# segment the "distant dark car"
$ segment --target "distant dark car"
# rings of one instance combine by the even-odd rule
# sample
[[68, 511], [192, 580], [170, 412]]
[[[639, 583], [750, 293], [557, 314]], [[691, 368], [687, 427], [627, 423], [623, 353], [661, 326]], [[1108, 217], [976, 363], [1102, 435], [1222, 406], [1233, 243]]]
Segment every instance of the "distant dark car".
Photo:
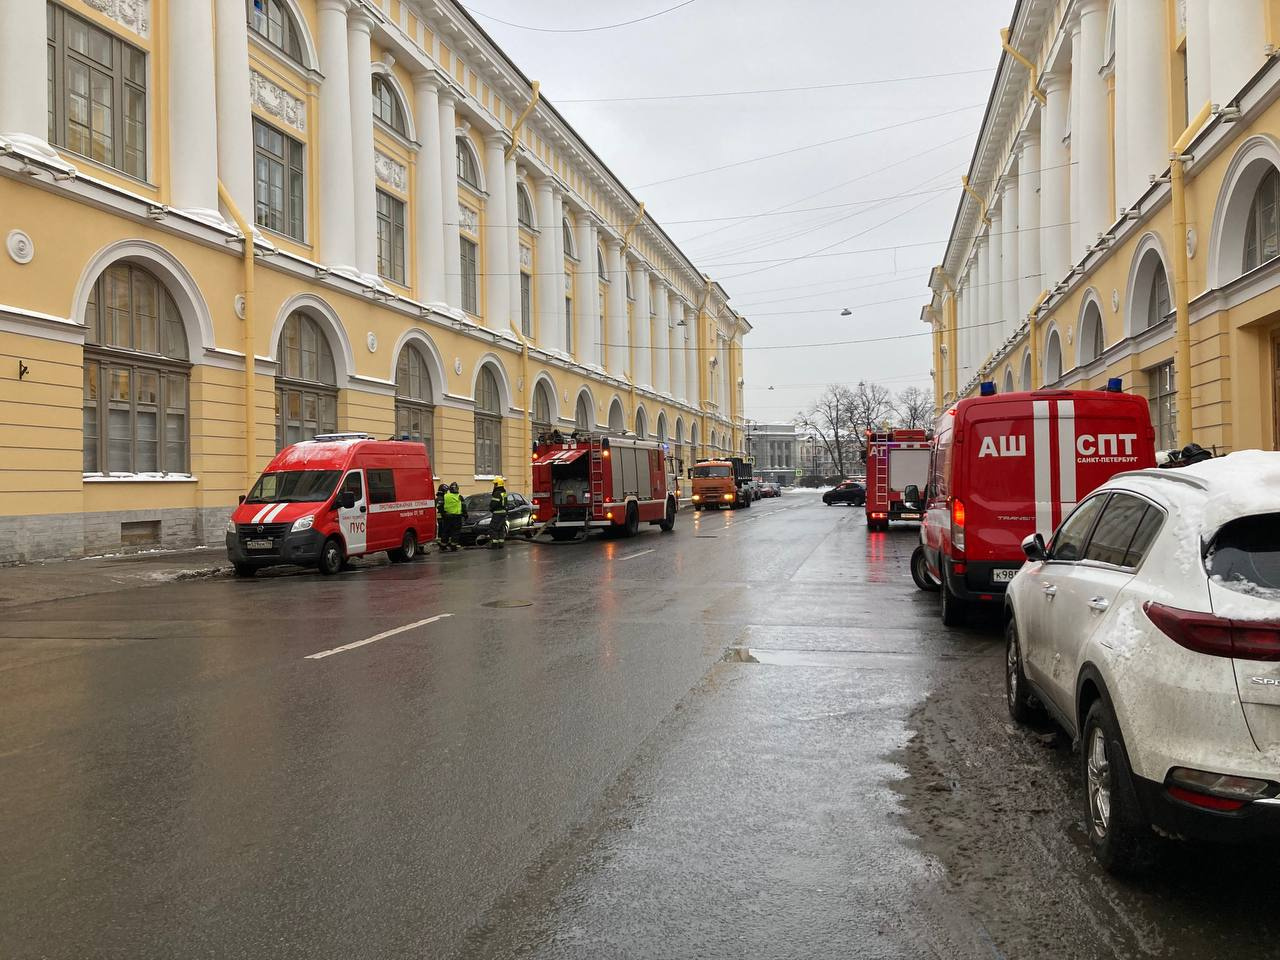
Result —
[[[464, 522], [458, 541], [465, 545], [475, 544], [481, 539], [487, 539], [492, 518], [489, 509], [490, 493], [470, 495], [465, 500], [467, 517]], [[525, 497], [518, 493], [508, 492], [508, 540], [517, 536], [530, 536], [533, 513], [533, 507]]]
[[865, 505], [866, 497], [866, 490], [862, 484], [852, 481], [846, 481], [823, 494], [823, 502], [828, 505], [833, 505], [839, 503], [847, 504], [855, 507]]
[[768, 498], [773, 498], [781, 496], [781, 486], [776, 483], [771, 482], [764, 484], [762, 490], [762, 496]]

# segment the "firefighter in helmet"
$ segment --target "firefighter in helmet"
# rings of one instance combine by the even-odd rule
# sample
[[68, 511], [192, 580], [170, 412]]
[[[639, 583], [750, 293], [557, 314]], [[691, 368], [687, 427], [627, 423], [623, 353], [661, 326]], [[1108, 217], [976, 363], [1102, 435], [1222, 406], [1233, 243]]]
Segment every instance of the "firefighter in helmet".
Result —
[[489, 534], [491, 547], [499, 549], [504, 548], [507, 529], [508, 497], [503, 476], [496, 476], [493, 482], [493, 488], [490, 499], [490, 509], [491, 517]]

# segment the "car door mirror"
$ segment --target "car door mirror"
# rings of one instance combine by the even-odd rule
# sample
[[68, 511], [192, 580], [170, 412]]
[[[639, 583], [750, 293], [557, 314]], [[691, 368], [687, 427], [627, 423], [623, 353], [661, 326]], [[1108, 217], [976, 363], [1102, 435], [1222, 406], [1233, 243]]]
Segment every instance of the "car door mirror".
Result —
[[1021, 544], [1022, 549], [1029, 561], [1041, 561], [1045, 559], [1047, 554], [1046, 546], [1043, 537], [1040, 533], [1035, 533], [1024, 538]]
[[921, 499], [921, 494], [918, 485], [912, 484], [908, 484], [903, 491], [903, 501], [914, 503], [919, 503]]
[[244, 504], [247, 498], [246, 495], [242, 494], [238, 498], [239, 504]]
[[356, 494], [351, 491], [341, 491], [336, 498], [336, 504], [339, 509], [351, 509], [355, 507], [356, 503]]

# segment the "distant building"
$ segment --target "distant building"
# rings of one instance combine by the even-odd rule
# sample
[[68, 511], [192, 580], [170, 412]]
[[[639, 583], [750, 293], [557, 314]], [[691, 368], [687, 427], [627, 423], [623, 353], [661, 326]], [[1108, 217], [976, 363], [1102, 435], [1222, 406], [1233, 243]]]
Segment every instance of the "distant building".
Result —
[[798, 441], [795, 425], [788, 424], [752, 424], [747, 437], [748, 455], [755, 461], [755, 474], [768, 481], [791, 485], [795, 483], [799, 461], [797, 447]]

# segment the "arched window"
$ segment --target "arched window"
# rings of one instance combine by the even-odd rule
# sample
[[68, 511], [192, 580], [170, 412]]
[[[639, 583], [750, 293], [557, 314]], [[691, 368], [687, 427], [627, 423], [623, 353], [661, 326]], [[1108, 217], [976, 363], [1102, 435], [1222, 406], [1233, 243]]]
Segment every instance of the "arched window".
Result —
[[1098, 358], [1105, 348], [1105, 333], [1100, 310], [1096, 303], [1091, 301], [1086, 307], [1080, 330], [1080, 349], [1079, 364], [1083, 366]]
[[423, 443], [427, 449], [429, 457], [434, 464], [434, 416], [433, 393], [428, 364], [420, 349], [411, 343], [404, 347], [397, 362], [395, 411], [396, 435]]
[[518, 225], [528, 230], [534, 230], [533, 205], [528, 190], [524, 184], [517, 184], [517, 207]]
[[338, 392], [333, 354], [328, 340], [317, 321], [306, 313], [294, 312], [285, 321], [278, 349], [279, 365], [276, 381], [276, 443], [278, 449], [324, 433], [335, 432], [337, 428], [336, 405]]
[[1162, 262], [1157, 262], [1154, 269], [1147, 310], [1147, 326], [1151, 327], [1163, 321], [1171, 312], [1170, 291], [1166, 272]]
[[597, 262], [598, 276], [601, 282], [609, 282], [611, 278], [607, 270], [604, 256], [602, 251], [598, 247], [597, 252]]
[[635, 297], [634, 295], [629, 271], [624, 271], [625, 290], [626, 298], [630, 301], [634, 301]]
[[563, 243], [565, 255], [570, 258], [577, 259], [576, 247], [574, 242], [572, 225], [567, 217], [562, 222]]
[[552, 428], [551, 400], [546, 383], [539, 383], [535, 388], [533, 397], [532, 428], [534, 437], [550, 432]]
[[584, 393], [579, 395], [576, 406], [575, 415], [575, 426], [581, 430], [590, 430], [594, 425], [594, 418], [592, 408], [587, 394]]
[[625, 432], [625, 424], [624, 415], [621, 403], [615, 399], [610, 406], [609, 419], [609, 431], [614, 434], [621, 434]]
[[1058, 332], [1054, 330], [1050, 334], [1047, 344], [1045, 362], [1045, 386], [1054, 385], [1062, 376], [1063, 365], [1061, 344]]
[[1006, 369], [1003, 390], [1004, 393], [1013, 393], [1015, 388], [1012, 366]]
[[647, 418], [643, 409], [637, 409], [635, 419], [635, 435], [640, 439], [647, 439]]
[[249, 28], [272, 46], [299, 63], [303, 62], [301, 32], [287, 4], [282, 0], [246, 0]]
[[1280, 255], [1280, 173], [1273, 167], [1262, 178], [1253, 197], [1246, 226], [1243, 269], [1245, 273]]
[[465, 137], [459, 136], [456, 140], [456, 145], [458, 176], [463, 183], [478, 191], [482, 189], [479, 162], [474, 150]]
[[188, 473], [188, 463], [188, 345], [181, 316], [171, 295], [155, 276], [140, 266], [124, 262], [111, 265], [99, 276], [90, 293], [83, 318], [85, 326], [83, 426], [83, 470], [88, 473]]
[[1025, 352], [1022, 368], [1020, 389], [1024, 391], [1030, 391], [1032, 388], [1032, 369], [1030, 352]]
[[502, 421], [501, 397], [496, 377], [488, 365], [481, 368], [477, 381], [474, 410], [475, 428], [475, 475], [490, 477], [501, 473]]
[[402, 136], [407, 136], [407, 131], [404, 110], [399, 97], [386, 77], [376, 73], [372, 77], [372, 84], [374, 116]]
[[660, 442], [665, 442], [667, 438], [667, 426], [666, 417], [664, 412], [660, 412], [656, 422], [656, 439]]

